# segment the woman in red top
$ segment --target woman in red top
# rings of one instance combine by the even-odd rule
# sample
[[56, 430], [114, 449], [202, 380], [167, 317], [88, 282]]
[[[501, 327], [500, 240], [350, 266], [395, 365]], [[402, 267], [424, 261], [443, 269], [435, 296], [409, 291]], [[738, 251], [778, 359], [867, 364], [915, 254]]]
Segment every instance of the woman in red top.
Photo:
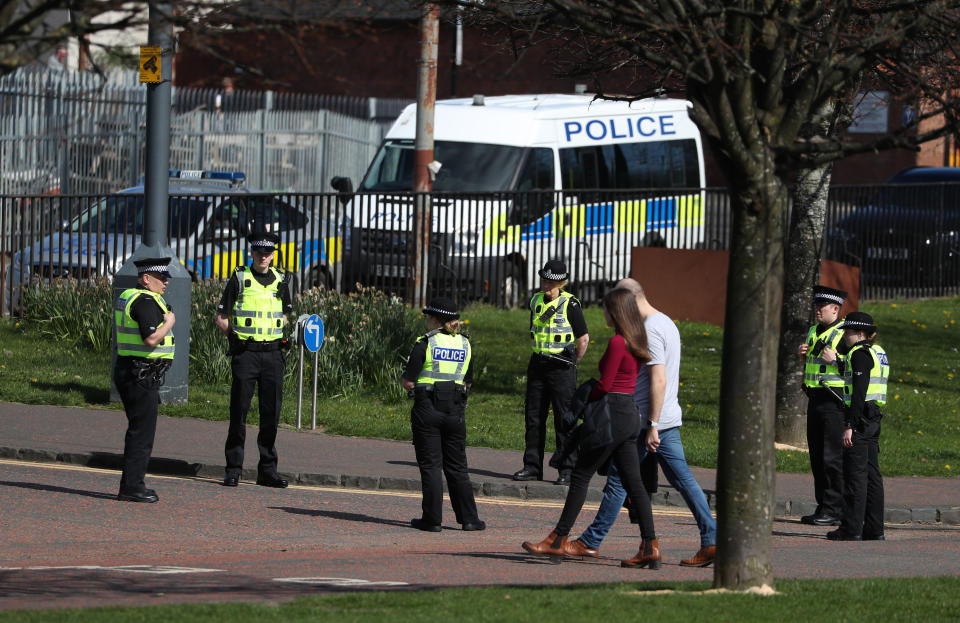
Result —
[[555, 562], [560, 562], [564, 554], [564, 545], [584, 502], [591, 477], [603, 463], [610, 459], [615, 462], [631, 500], [640, 517], [641, 545], [637, 556], [620, 564], [625, 567], [647, 567], [659, 570], [661, 557], [655, 533], [650, 500], [641, 480], [639, 458], [636, 444], [640, 423], [633, 396], [639, 367], [649, 360], [646, 332], [632, 292], [618, 287], [604, 297], [604, 309], [607, 325], [616, 329], [599, 364], [601, 377], [589, 398], [596, 401], [606, 395], [610, 411], [613, 442], [607, 447], [592, 453], [580, 454], [572, 474], [564, 508], [555, 529], [541, 543], [525, 542], [521, 545], [528, 552], [549, 557]]

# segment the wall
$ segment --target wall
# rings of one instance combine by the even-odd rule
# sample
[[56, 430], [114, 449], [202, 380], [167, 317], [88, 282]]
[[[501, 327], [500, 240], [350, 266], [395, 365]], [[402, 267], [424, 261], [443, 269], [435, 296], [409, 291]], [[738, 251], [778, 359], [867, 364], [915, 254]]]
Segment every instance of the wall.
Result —
[[[676, 320], [691, 320], [723, 326], [726, 298], [726, 289], [729, 255], [728, 251], [687, 250], [641, 247], [634, 247], [632, 251], [630, 276], [640, 282], [644, 288], [648, 298], [655, 307]], [[831, 261], [823, 260], [820, 284], [841, 289], [850, 293], [841, 313], [845, 314], [858, 309], [859, 268]]]

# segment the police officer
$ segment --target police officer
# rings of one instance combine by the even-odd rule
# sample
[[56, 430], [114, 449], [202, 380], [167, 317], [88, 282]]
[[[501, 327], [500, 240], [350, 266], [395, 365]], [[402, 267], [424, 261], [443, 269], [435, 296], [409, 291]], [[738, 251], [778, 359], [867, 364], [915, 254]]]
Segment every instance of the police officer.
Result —
[[254, 391], [258, 387], [260, 425], [257, 440], [259, 455], [257, 485], [284, 488], [289, 484], [277, 474], [278, 455], [275, 445], [282, 401], [284, 369], [283, 348], [287, 347], [282, 335], [287, 313], [292, 313], [289, 273], [272, 266], [279, 237], [271, 232], [258, 232], [247, 237], [253, 259], [251, 266], [238, 266], [226, 285], [218, 310], [216, 325], [229, 338], [232, 376], [230, 407], [230, 422], [225, 448], [226, 463], [225, 486], [237, 486], [243, 466], [246, 418]]
[[472, 486], [467, 471], [465, 413], [468, 392], [472, 382], [471, 346], [469, 340], [459, 333], [459, 314], [453, 301], [444, 297], [433, 298], [424, 310], [428, 332], [414, 345], [402, 375], [402, 385], [414, 398], [411, 420], [414, 447], [422, 481], [422, 516], [411, 521], [412, 528], [430, 532], [441, 532], [442, 471], [446, 478], [450, 498], [456, 519], [464, 531], [485, 530], [485, 523], [479, 519]]
[[122, 501], [153, 503], [159, 501], [156, 492], [145, 487], [144, 479], [152, 450], [155, 435], [159, 401], [159, 387], [163, 384], [164, 376], [174, 357], [174, 337], [172, 330], [175, 323], [174, 313], [162, 297], [170, 276], [168, 269], [170, 257], [134, 260], [138, 273], [138, 287], [124, 290], [114, 302], [114, 328], [117, 351], [114, 378], [128, 421], [124, 444], [124, 460], [118, 499]]
[[[530, 332], [532, 339], [532, 354], [528, 365], [525, 410], [525, 450], [523, 458], [524, 466], [512, 476], [517, 481], [542, 480], [548, 410], [552, 403], [557, 447], [563, 446], [563, 437], [570, 433], [563, 424], [570, 419], [570, 403], [577, 386], [577, 365], [586, 352], [589, 342], [587, 327], [578, 299], [563, 289], [569, 276], [565, 263], [557, 259], [548, 260], [539, 273], [541, 280], [540, 289], [530, 300]], [[556, 484], [570, 484], [570, 474], [576, 461], [576, 452], [564, 454], [562, 460], [556, 453], [549, 463], [560, 472]]]
[[[890, 369], [886, 351], [875, 343], [877, 328], [871, 316], [862, 312], [849, 313], [842, 325], [844, 342], [849, 350], [840, 363], [844, 380], [844, 430], [842, 434], [844, 481], [844, 509], [839, 529], [827, 533], [827, 539], [848, 541], [867, 540], [884, 540], [883, 520], [884, 504], [883, 480], [879, 468], [879, 437], [882, 414], [878, 408], [886, 404], [887, 385]], [[826, 349], [824, 359], [833, 359], [834, 353]]]
[[825, 349], [835, 350], [840, 346], [843, 335], [839, 311], [847, 295], [845, 291], [818, 285], [813, 287], [813, 306], [817, 324], [811, 327], [806, 340], [799, 348], [799, 354], [805, 360], [804, 389], [808, 398], [807, 413], [807, 439], [817, 505], [815, 513], [801, 517], [803, 523], [813, 525], [838, 525], [843, 508], [843, 461], [841, 441], [843, 430], [843, 406], [839, 397], [843, 387], [843, 380], [835, 362], [830, 364], [821, 357]]

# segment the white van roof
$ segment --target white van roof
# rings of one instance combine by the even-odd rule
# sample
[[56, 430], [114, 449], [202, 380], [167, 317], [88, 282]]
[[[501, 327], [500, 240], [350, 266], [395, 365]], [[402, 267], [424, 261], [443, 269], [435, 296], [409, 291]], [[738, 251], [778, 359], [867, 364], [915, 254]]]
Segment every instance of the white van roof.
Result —
[[[590, 94], [532, 94], [483, 97], [483, 105], [476, 105], [473, 98], [462, 98], [437, 101], [435, 107], [434, 134], [435, 140], [442, 140], [522, 146], [537, 145], [556, 145], [561, 142], [557, 137], [564, 132], [558, 126], [566, 121], [633, 116], [673, 114], [682, 127], [674, 138], [688, 138], [699, 134], [686, 113], [691, 106], [687, 100], [664, 98], [649, 98], [633, 102], [597, 100]], [[414, 139], [416, 130], [416, 104], [411, 104], [405, 108], [387, 134], [386, 139]], [[612, 132], [627, 132], [622, 129], [612, 128]], [[652, 140], [637, 137], [633, 140]]]

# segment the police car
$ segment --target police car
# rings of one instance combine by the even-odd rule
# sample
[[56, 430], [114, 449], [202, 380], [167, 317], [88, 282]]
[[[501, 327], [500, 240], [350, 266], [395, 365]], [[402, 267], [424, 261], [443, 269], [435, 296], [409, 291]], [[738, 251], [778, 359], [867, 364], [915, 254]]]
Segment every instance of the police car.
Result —
[[871, 198], [867, 204], [855, 208], [831, 229], [828, 239], [828, 252], [833, 259], [861, 267], [861, 280], [865, 285], [883, 288], [931, 288], [936, 295], [939, 288], [955, 288], [960, 285], [960, 167], [913, 167], [899, 172], [888, 180]]
[[[273, 231], [282, 237], [275, 264], [295, 273], [304, 285], [334, 287], [335, 265], [339, 262], [341, 233], [336, 222], [319, 207], [306, 208], [290, 201], [287, 197], [244, 187], [246, 176], [241, 172], [171, 170], [169, 197], [169, 244], [194, 279], [227, 278], [237, 265], [244, 263], [247, 250], [244, 236], [253, 231]], [[144, 186], [138, 185], [100, 199], [63, 224], [61, 231], [56, 231], [14, 254], [10, 263], [8, 289], [15, 309], [19, 285], [57, 278], [76, 278], [111, 277], [141, 243], [144, 213]]]

